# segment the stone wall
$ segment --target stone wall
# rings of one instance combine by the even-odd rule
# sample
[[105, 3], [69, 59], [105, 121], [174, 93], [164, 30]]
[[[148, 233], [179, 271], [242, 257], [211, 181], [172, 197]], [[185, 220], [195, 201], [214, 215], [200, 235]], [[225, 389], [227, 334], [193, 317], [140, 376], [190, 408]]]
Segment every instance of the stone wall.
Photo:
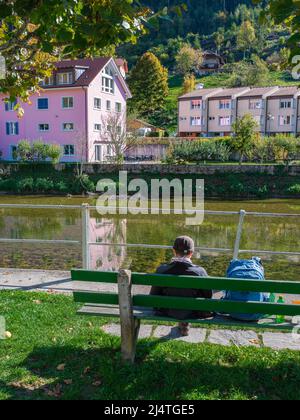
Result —
[[[235, 173], [277, 175], [283, 173], [290, 176], [300, 176], [300, 165], [292, 165], [287, 168], [282, 165], [243, 165], [241, 166], [237, 164], [219, 165], [167, 165], [155, 163], [130, 163], [121, 165], [109, 164], [84, 164], [84, 172], [91, 175], [96, 174], [114, 174], [120, 171], [126, 171], [133, 174], [143, 174], [143, 173], [159, 175], [166, 175], [175, 174], [182, 175], [186, 174], [191, 175], [216, 175], [226, 173]], [[19, 170], [21, 164], [15, 163], [0, 163], [0, 177], [6, 174], [10, 174]], [[75, 170], [75, 164], [67, 164], [61, 163], [54, 166], [57, 171], [71, 170], [69, 171]], [[45, 164], [40, 165], [45, 168]]]

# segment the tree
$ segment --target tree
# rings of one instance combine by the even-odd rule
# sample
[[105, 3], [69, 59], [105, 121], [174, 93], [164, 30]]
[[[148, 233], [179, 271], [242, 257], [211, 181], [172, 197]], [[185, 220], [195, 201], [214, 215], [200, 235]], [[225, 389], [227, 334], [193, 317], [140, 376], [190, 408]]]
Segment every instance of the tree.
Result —
[[[268, 0], [268, 7], [264, 8], [261, 14], [263, 22], [268, 22], [270, 18], [273, 19], [275, 24], [279, 25], [283, 25], [290, 30], [290, 36], [286, 43], [291, 50], [290, 58], [297, 56], [299, 56], [300, 50], [299, 44], [300, 38], [299, 16], [300, 10], [300, 4], [298, 1], [286, 0]], [[266, 2], [263, 0], [253, 0], [255, 4], [260, 4]], [[296, 64], [299, 62], [298, 60]]]
[[192, 92], [196, 89], [196, 79], [194, 74], [187, 74], [184, 78], [184, 80], [182, 90], [182, 95]]
[[177, 72], [182, 75], [185, 75], [192, 72], [197, 72], [200, 68], [203, 61], [203, 55], [201, 50], [197, 50], [193, 48], [189, 45], [185, 44], [181, 49], [177, 55], [176, 58], [176, 62]]
[[252, 45], [256, 38], [255, 34], [255, 30], [252, 24], [249, 20], [245, 20], [241, 25], [239, 30], [237, 34], [237, 47], [244, 52], [244, 60], [246, 57], [246, 52], [250, 50]]
[[[45, 1], [37, 0], [0, 0], [0, 54], [6, 63], [6, 75], [1, 74], [0, 91], [9, 97], [12, 102], [18, 97], [23, 101], [29, 101], [29, 96], [40, 89], [39, 84], [44, 78], [50, 76], [53, 70], [55, 61], [67, 58], [89, 57], [107, 54], [111, 55], [118, 44], [129, 42], [135, 43], [138, 36], [147, 32], [147, 24], [156, 23], [158, 18], [168, 19], [168, 7], [154, 14], [149, 7], [142, 6], [138, 1], [129, 0], [125, 1], [107, 0], [49, 0]], [[180, 14], [184, 6], [174, 6], [174, 12]]]
[[256, 135], [256, 130], [258, 127], [257, 123], [250, 114], [247, 114], [242, 117], [237, 119], [233, 124], [233, 129], [234, 135], [232, 139], [231, 146], [232, 144], [232, 149], [240, 154], [240, 164], [242, 164], [244, 157], [250, 154], [254, 146]]
[[225, 29], [223, 28], [219, 28], [217, 32], [215, 32], [213, 36], [215, 44], [216, 44], [216, 48], [218, 53], [220, 53], [220, 52], [225, 40]]
[[55, 164], [59, 162], [62, 152], [61, 146], [54, 144], [43, 143], [43, 141], [41, 140], [30, 142], [27, 140], [21, 140], [18, 144], [16, 149], [14, 153], [14, 159], [19, 160], [23, 162], [37, 162], [37, 163], [49, 161]]
[[133, 134], [128, 134], [126, 127], [126, 114], [122, 113], [120, 114], [110, 114], [102, 117], [102, 126], [105, 131], [105, 137], [106, 143], [110, 146], [111, 150], [112, 160], [118, 164], [122, 164], [124, 160], [125, 153], [135, 147], [138, 141], [138, 137]]
[[270, 73], [268, 68], [265, 62], [257, 56], [252, 55], [250, 62], [242, 61], [228, 65], [225, 68], [226, 71], [231, 74], [231, 76], [228, 81], [228, 86], [232, 87], [255, 86], [265, 86], [269, 83], [270, 79]]
[[149, 52], [143, 55], [139, 60], [137, 64], [133, 69], [130, 75], [128, 82], [134, 98], [129, 101], [129, 109], [132, 111], [136, 110], [139, 115], [143, 117], [151, 115], [164, 107], [168, 93], [168, 72], [166, 68], [164, 68], [156, 56]]

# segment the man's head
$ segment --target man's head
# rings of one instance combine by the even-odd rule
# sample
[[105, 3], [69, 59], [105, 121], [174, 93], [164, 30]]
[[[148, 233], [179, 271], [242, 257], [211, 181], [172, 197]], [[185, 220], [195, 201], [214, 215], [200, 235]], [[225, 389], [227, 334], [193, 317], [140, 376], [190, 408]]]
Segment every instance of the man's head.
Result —
[[186, 257], [191, 258], [194, 252], [195, 247], [193, 239], [187, 236], [182, 236], [177, 238], [176, 237], [173, 248], [174, 252], [177, 257]]

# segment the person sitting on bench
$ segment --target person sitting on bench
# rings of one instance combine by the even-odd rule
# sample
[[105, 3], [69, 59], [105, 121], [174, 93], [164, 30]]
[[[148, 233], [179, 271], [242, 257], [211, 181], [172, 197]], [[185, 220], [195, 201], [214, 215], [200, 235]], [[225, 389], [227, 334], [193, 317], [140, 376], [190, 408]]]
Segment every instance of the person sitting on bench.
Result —
[[[192, 259], [195, 248], [193, 239], [187, 236], [181, 236], [176, 239], [173, 247], [174, 257], [170, 264], [164, 264], [159, 267], [156, 272], [158, 274], [191, 276], [208, 277], [208, 275], [205, 269], [192, 263]], [[150, 295], [194, 298], [203, 298], [212, 299], [213, 292], [209, 290], [193, 289], [182, 289], [167, 287], [152, 287]], [[213, 317], [212, 313], [185, 310], [165, 309], [156, 309], [157, 314], [161, 316], [165, 316], [180, 320], [203, 319]], [[182, 321], [179, 325], [179, 329], [182, 335], [184, 336], [188, 335], [189, 329], [189, 324]]]

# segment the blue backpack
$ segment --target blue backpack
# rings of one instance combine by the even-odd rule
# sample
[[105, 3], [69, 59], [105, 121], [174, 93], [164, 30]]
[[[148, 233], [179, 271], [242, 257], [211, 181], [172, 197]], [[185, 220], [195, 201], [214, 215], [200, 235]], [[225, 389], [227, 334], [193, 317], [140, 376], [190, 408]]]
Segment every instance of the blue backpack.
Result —
[[[253, 257], [252, 259], [248, 260], [234, 260], [231, 262], [227, 271], [227, 278], [235, 279], [247, 279], [260, 280], [264, 281], [265, 279], [264, 267], [262, 266], [261, 259], [257, 257]], [[247, 302], [269, 302], [269, 294], [266, 294], [258, 292], [248, 292], [226, 291], [225, 293], [224, 300]], [[258, 321], [265, 316], [261, 314], [236, 314], [230, 314], [231, 317], [238, 320], [247, 321]]]

